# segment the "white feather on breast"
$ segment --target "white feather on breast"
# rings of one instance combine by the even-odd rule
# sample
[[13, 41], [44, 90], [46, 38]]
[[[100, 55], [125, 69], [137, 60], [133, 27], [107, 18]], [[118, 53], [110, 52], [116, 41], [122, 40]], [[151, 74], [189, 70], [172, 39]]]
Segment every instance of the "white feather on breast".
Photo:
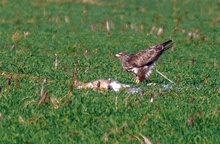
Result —
[[155, 65], [154, 64], [150, 66], [149, 70], [145, 73], [145, 77], [148, 78], [152, 72], [152, 68], [153, 69]]
[[138, 74], [138, 70], [140, 69], [137, 68], [132, 68], [132, 71], [136, 74]]
[[[153, 69], [155, 65], [150, 65], [152, 66], [145, 66], [143, 67], [147, 69], [148, 68], [149, 68], [149, 72], [148, 70], [145, 75], [148, 76], [152, 73], [152, 69]], [[130, 70], [136, 74], [138, 74], [139, 68], [134, 67], [135, 68], [133, 68]]]

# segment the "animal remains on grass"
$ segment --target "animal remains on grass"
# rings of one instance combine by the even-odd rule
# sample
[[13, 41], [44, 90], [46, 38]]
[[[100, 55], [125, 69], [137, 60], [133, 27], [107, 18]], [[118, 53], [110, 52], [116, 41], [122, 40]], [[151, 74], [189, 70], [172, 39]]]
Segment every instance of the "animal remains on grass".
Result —
[[136, 83], [142, 82], [143, 81], [149, 78], [150, 74], [152, 73], [152, 69], [155, 67], [155, 63], [160, 56], [167, 50], [172, 47], [173, 44], [171, 39], [161, 44], [156, 45], [144, 50], [142, 50], [134, 54], [129, 54], [125, 52], [121, 52], [115, 55], [121, 60], [122, 64], [122, 66], [126, 71], [134, 73], [134, 74], [136, 78]]
[[85, 83], [79, 82], [76, 83], [77, 88], [80, 89], [84, 88], [99, 89], [112, 90], [116, 92], [117, 92], [122, 89], [124, 88], [128, 88], [131, 86], [124, 84], [123, 84], [115, 80], [110, 79], [106, 80], [101, 80], [103, 79], [99, 80], [98, 80], [90, 82]]

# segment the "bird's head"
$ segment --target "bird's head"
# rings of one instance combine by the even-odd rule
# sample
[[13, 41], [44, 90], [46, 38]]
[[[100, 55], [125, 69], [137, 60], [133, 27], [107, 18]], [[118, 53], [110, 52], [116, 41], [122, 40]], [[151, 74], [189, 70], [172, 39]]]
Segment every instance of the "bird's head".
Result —
[[128, 54], [124, 52], [121, 52], [115, 55], [115, 56], [121, 60], [123, 60], [123, 58]]

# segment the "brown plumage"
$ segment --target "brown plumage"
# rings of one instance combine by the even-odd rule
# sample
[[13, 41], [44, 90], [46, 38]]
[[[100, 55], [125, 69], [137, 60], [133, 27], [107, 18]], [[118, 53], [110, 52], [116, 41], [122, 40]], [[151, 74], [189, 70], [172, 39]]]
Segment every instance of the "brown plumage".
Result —
[[154, 66], [154, 64], [159, 57], [168, 49], [172, 47], [172, 40], [170, 40], [161, 44], [156, 45], [144, 50], [142, 50], [134, 54], [129, 54], [125, 52], [121, 52], [115, 55], [121, 60], [122, 64], [122, 66], [126, 71], [134, 73], [136, 77], [136, 82], [138, 83], [143, 81], [149, 77], [151, 73]]

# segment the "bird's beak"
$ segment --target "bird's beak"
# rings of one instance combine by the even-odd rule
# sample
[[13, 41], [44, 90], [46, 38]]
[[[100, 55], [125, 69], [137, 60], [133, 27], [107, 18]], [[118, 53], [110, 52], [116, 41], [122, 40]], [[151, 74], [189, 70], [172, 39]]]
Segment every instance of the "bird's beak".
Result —
[[114, 55], [117, 57], [120, 57], [120, 55], [118, 54]]

